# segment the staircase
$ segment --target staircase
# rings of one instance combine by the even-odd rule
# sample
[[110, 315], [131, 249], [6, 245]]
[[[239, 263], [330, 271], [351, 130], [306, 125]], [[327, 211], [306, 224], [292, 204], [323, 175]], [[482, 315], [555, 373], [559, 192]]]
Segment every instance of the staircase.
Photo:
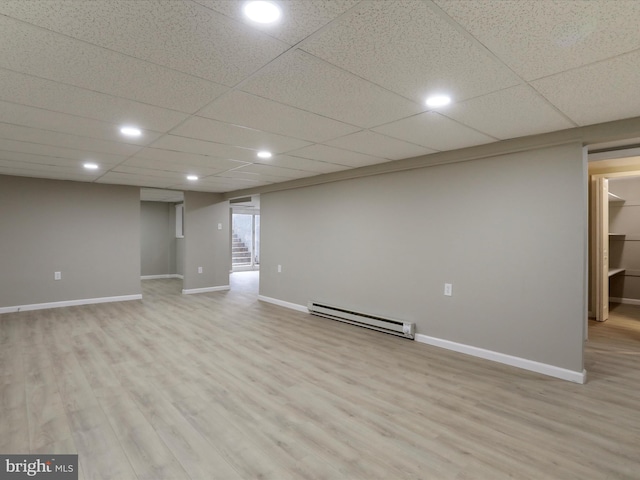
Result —
[[251, 265], [251, 253], [249, 249], [238, 235], [234, 231], [232, 234], [232, 265], [236, 266], [247, 265]]

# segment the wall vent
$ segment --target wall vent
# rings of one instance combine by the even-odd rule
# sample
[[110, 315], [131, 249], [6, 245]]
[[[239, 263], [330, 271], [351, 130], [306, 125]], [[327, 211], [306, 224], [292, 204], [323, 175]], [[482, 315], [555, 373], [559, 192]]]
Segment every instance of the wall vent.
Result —
[[410, 323], [355, 311], [328, 305], [327, 304], [310, 301], [308, 304], [308, 309], [311, 314], [322, 317], [340, 321], [367, 328], [408, 338], [414, 339], [415, 333], [415, 323]]

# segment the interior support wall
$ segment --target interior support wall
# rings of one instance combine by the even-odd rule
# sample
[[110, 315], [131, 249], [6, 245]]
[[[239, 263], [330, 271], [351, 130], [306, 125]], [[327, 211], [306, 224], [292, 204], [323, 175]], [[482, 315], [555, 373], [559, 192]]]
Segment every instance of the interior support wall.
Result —
[[[301, 306], [315, 300], [357, 310], [415, 322], [419, 334], [581, 373], [583, 369], [583, 338], [586, 310], [586, 203], [583, 148], [579, 142], [489, 157], [472, 161], [409, 170], [263, 194], [261, 198], [262, 244], [260, 295]], [[453, 296], [443, 296], [444, 283], [453, 284]]]

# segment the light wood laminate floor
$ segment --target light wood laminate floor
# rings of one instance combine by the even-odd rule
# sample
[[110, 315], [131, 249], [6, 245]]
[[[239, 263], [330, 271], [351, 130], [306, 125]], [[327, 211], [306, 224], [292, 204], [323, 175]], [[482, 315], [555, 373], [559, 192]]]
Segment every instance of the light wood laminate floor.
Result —
[[589, 383], [578, 385], [333, 321], [319, 318], [256, 301], [255, 283], [232, 274], [232, 291], [183, 296], [178, 279], [143, 281], [144, 300], [0, 315], [0, 453], [79, 453], [81, 479], [201, 479], [205, 480], [301, 479], [603, 479], [640, 479], [640, 307], [614, 307], [610, 322], [592, 325], [586, 355]]

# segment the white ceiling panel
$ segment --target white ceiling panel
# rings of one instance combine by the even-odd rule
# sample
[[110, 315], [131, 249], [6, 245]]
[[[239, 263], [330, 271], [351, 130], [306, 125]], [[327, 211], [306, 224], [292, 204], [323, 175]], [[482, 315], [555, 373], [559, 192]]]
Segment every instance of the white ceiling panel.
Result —
[[532, 82], [533, 86], [552, 103], [578, 124], [585, 125], [614, 120], [627, 117], [636, 117], [640, 112], [640, 95], [637, 88], [640, 83], [640, 52], [634, 52], [617, 58], [561, 73]]
[[175, 163], [178, 168], [184, 164], [219, 170], [226, 170], [236, 168], [247, 164], [250, 162], [245, 162], [210, 156], [196, 154], [178, 151], [165, 150], [154, 148], [145, 148], [137, 154], [129, 159], [128, 162], [140, 160], [147, 160], [151, 166], [156, 161], [156, 165], [160, 165], [164, 162], [168, 164]]
[[344, 122], [365, 128], [389, 122], [425, 110], [420, 105], [375, 85], [304, 52], [297, 50], [277, 59], [243, 84], [242, 90], [251, 93]]
[[471, 129], [439, 114], [434, 112], [425, 112], [425, 113], [401, 120], [375, 129], [375, 131], [406, 141], [422, 145], [435, 150], [449, 150], [467, 147], [491, 142], [495, 139]]
[[261, 160], [257, 164], [269, 165], [292, 169], [318, 173], [329, 173], [344, 170], [350, 168], [350, 167], [342, 165], [307, 159], [306, 158], [284, 155], [278, 155], [266, 160], [259, 159]]
[[[32, 164], [36, 166], [41, 165], [45, 165], [63, 167], [74, 167], [80, 174], [84, 175], [85, 171], [82, 167], [83, 162], [81, 160], [47, 155], [40, 155], [20, 152], [16, 152], [0, 150], [0, 159], [8, 161], [24, 163], [25, 165]], [[106, 165], [107, 169], [111, 165]], [[28, 167], [32, 169], [36, 167]]]
[[198, 115], [238, 125], [314, 142], [320, 142], [358, 131], [357, 127], [257, 96], [235, 90], [224, 95], [198, 113]]
[[242, 12], [243, 2], [235, 0], [195, 0], [199, 3], [236, 20], [241, 21], [254, 28], [258, 29], [271, 36], [279, 39], [291, 45], [296, 44], [358, 3], [361, 0], [279, 0], [278, 4], [282, 10], [283, 21], [275, 25], [262, 25], [246, 19]]
[[194, 116], [173, 130], [171, 134], [185, 137], [236, 146], [241, 146], [258, 150], [265, 150], [276, 153], [280, 153], [310, 145], [308, 142], [246, 127], [238, 126], [202, 117]]
[[504, 139], [548, 132], [577, 126], [565, 117], [529, 86], [518, 86], [449, 106], [443, 114], [459, 122], [497, 138]]
[[399, 2], [378, 1], [374, 2], [363, 2], [358, 8], [357, 15], [350, 16], [347, 21], [339, 22], [304, 44], [303, 49], [333, 64], [417, 102], [424, 102], [427, 95], [436, 92], [446, 92], [456, 99], [466, 99], [517, 84], [520, 80], [510, 70], [486, 53], [485, 49], [461, 33], [434, 11], [427, 2], [415, 0]]
[[317, 144], [312, 146], [301, 149], [291, 153], [292, 155], [319, 161], [352, 167], [358, 167], [380, 163], [384, 163], [387, 159], [363, 154], [334, 147], [326, 145], [321, 145]]
[[28, 162], [8, 160], [4, 159], [0, 151], [0, 168], [7, 170], [37, 172], [60, 175], [68, 174], [69, 175], [73, 175], [75, 179], [80, 179], [84, 181], [92, 181], [99, 177], [105, 171], [92, 171], [79, 169], [74, 165], [37, 164]]
[[[196, 165], [189, 163], [185, 163], [174, 160], [170, 161], [149, 160], [145, 158], [131, 157], [119, 166], [124, 167], [129, 167], [176, 172], [184, 174], [194, 174], [200, 176], [212, 175], [226, 171], [229, 169], [221, 168], [213, 168], [200, 165]], [[237, 168], [238, 164], [235, 164], [234, 168]]]
[[127, 156], [132, 155], [140, 150], [141, 146], [103, 140], [73, 135], [4, 123], [0, 123], [0, 138], [52, 146], [118, 155]]
[[247, 165], [234, 170], [234, 172], [251, 173], [255, 173], [263, 176], [267, 176], [281, 179], [290, 179], [301, 178], [313, 175], [315, 173], [292, 169], [260, 164], [250, 164], [252, 165]]
[[96, 177], [95, 175], [87, 175], [75, 170], [62, 167], [49, 166], [45, 166], [36, 170], [31, 169], [28, 165], [24, 166], [18, 166], [14, 167], [10, 166], [3, 166], [1, 161], [0, 164], [0, 175], [22, 176], [38, 178], [42, 178], [62, 180], [67, 180], [87, 182], [93, 181]]
[[436, 152], [430, 149], [414, 144], [406, 142], [377, 133], [369, 131], [362, 131], [357, 133], [345, 136], [325, 143], [329, 145], [361, 153], [378, 157], [382, 157], [391, 160], [395, 160], [414, 157]]
[[[0, 12], [53, 31], [119, 52], [222, 84], [232, 86], [254, 71], [280, 54], [288, 48], [287, 44], [193, 2], [183, 2], [168, 0], [128, 0], [31, 2], [4, 0]], [[94, 19], [109, 19], [97, 23]], [[227, 68], [231, 62], [235, 68]]]
[[[106, 49], [102, 48], [14, 20], [0, 15], [0, 67], [128, 99], [189, 113], [194, 112], [227, 90], [224, 86]], [[39, 8], [56, 2], [18, 2]], [[129, 2], [132, 6], [138, 2]]]
[[640, 30], [637, 25], [640, 14], [640, 3], [636, 0], [596, 0], [592, 1], [576, 0], [537, 0], [533, 1], [511, 0], [435, 0], [436, 4], [480, 41], [484, 45], [526, 80], [531, 80], [601, 60], [640, 48]]
[[187, 119], [187, 114], [88, 90], [73, 86], [7, 70], [0, 68], [0, 99], [35, 107], [103, 121], [118, 124], [124, 124], [137, 125], [146, 129], [165, 132]]
[[[0, 1], [0, 158], [5, 172], [92, 182], [94, 173], [83, 170], [82, 163], [91, 160], [101, 165], [99, 182], [165, 188], [176, 185], [181, 189], [222, 192], [355, 168], [583, 125], [640, 116], [640, 28], [640, 0], [277, 0], [283, 13], [280, 23], [269, 26], [254, 25], [243, 17], [239, 0], [5, 0]], [[447, 93], [454, 98], [450, 106], [429, 112], [423, 98], [430, 93]], [[140, 138], [125, 137], [118, 131], [123, 123], [134, 124], [144, 130]], [[259, 159], [256, 153], [264, 148], [275, 153], [271, 159]], [[184, 180], [188, 172], [202, 177], [195, 184]]]
[[165, 135], [153, 144], [154, 149], [162, 149], [217, 157], [244, 162], [253, 162], [257, 157], [257, 150], [243, 148], [217, 143], [171, 135]]
[[0, 101], [0, 122], [70, 134], [112, 141], [120, 141], [128, 144], [145, 145], [160, 137], [161, 133], [145, 130], [140, 138], [125, 138], [120, 134], [118, 125], [85, 118], [17, 104]]
[[147, 175], [147, 176], [118, 172], [108, 172], [96, 180], [96, 183], [116, 184], [138, 186], [162, 188], [167, 188], [176, 183], [175, 179]]
[[0, 151], [11, 152], [24, 153], [46, 157], [54, 157], [65, 158], [80, 161], [90, 161], [107, 165], [115, 165], [125, 160], [125, 156], [112, 155], [110, 154], [64, 148], [5, 139], [0, 139]]

